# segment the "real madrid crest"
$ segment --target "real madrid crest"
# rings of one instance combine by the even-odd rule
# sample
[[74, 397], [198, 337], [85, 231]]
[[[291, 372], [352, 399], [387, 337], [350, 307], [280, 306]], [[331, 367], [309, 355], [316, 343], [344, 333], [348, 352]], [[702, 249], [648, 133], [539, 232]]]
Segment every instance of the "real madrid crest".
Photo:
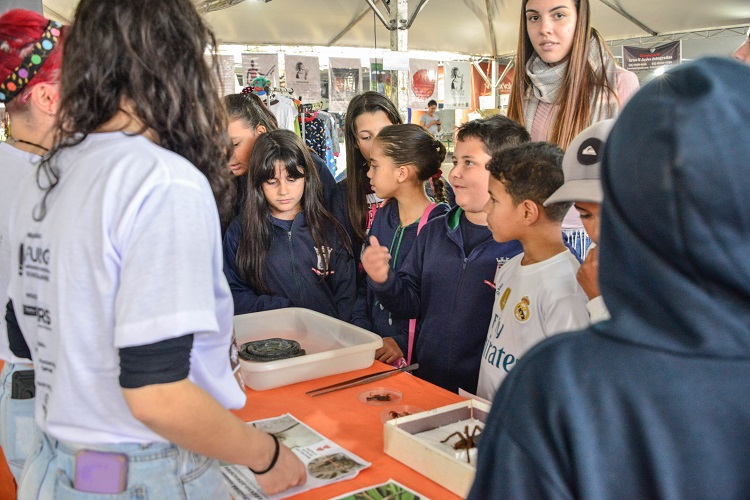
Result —
[[530, 315], [530, 308], [529, 306], [530, 302], [528, 296], [524, 296], [520, 301], [514, 308], [514, 314], [516, 319], [521, 322], [525, 322], [529, 319]]

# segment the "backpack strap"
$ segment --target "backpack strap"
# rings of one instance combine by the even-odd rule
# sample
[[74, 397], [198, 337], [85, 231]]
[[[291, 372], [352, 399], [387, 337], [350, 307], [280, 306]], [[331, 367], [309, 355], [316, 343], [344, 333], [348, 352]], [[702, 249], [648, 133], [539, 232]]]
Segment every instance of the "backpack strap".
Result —
[[[408, 333], [409, 331], [408, 343], [407, 364], [411, 364], [416, 325], [416, 318], [409, 319], [409, 326]], [[438, 204], [432, 201], [426, 208], [421, 217], [417, 229], [417, 235], [419, 234], [424, 226], [427, 222], [432, 211]]]

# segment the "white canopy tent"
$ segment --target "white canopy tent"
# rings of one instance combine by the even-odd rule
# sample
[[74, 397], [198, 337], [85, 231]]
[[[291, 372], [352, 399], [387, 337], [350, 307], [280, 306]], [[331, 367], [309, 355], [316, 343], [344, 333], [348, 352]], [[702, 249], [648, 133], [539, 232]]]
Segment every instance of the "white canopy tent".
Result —
[[[391, 48], [390, 32], [382, 23], [390, 20], [389, 11], [399, 0], [194, 0], [197, 5], [207, 11], [205, 16], [222, 43], [257, 45], [261, 44], [288, 45], [340, 46], [378, 48]], [[444, 51], [483, 56], [507, 55], [515, 51], [521, 0], [406, 0], [408, 4], [408, 20], [400, 25], [410, 24], [408, 31], [408, 49]], [[609, 40], [750, 24], [750, 0], [590, 0], [594, 26]], [[43, 0], [46, 15], [65, 21], [72, 21], [77, 0]]]

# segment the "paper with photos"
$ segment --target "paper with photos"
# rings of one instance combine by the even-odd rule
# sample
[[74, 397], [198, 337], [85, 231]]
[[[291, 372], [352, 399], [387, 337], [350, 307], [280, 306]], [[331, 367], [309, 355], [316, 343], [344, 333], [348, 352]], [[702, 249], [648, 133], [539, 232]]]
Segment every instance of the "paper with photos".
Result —
[[356, 477], [360, 470], [368, 468], [371, 464], [326, 438], [290, 414], [285, 414], [281, 416], [247, 423], [263, 431], [274, 435], [297, 455], [305, 465], [307, 470], [307, 482], [303, 485], [288, 490], [282, 494], [270, 496], [263, 492], [251, 471], [246, 467], [237, 465], [223, 464], [221, 470], [232, 495], [237, 500], [259, 500], [284, 498], [326, 485]]

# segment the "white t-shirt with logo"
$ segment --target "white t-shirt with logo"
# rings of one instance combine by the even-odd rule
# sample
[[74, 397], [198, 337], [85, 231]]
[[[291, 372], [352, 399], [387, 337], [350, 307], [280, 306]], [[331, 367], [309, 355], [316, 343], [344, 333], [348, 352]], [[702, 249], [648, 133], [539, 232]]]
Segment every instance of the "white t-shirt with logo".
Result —
[[117, 132], [89, 135], [80, 145], [64, 150], [54, 159], [62, 175], [46, 201], [46, 216], [39, 222], [32, 217], [44, 194], [33, 181], [24, 183], [10, 225], [12, 248], [24, 248], [14, 254], [9, 292], [24, 336], [31, 350], [36, 372], [36, 422], [45, 432], [58, 439], [80, 443], [156, 442], [166, 441], [133, 417], [119, 388], [119, 348], [150, 344], [194, 333], [189, 379], [212, 395], [225, 408], [241, 408], [246, 396], [236, 381], [231, 364], [233, 301], [222, 270], [222, 252], [219, 220], [212, 192], [206, 178], [189, 161], [142, 138]]
[[496, 293], [492, 316], [481, 360], [477, 396], [491, 400], [507, 374], [530, 348], [551, 335], [584, 328], [590, 324], [587, 308], [588, 297], [575, 279], [580, 263], [568, 249], [542, 262], [522, 266], [523, 253], [514, 257], [498, 270], [495, 279]]
[[0, 142], [0, 359], [13, 363], [30, 363], [30, 360], [16, 357], [10, 350], [7, 333], [7, 324], [5, 318], [6, 305], [8, 301], [7, 291], [11, 273], [11, 256], [13, 251], [9, 243], [9, 221], [11, 210], [14, 205], [19, 187], [24, 179], [36, 171], [36, 167], [40, 160], [40, 156], [20, 150], [4, 142]]

